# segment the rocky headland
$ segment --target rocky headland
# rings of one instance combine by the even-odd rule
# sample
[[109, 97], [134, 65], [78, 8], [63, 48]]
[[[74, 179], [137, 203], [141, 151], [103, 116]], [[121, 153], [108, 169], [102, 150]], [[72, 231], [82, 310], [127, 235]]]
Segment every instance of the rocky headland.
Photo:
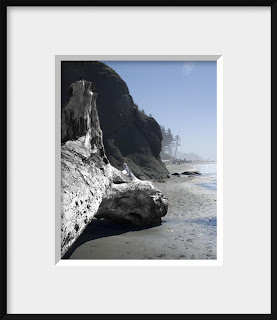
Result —
[[[129, 110], [131, 98], [119, 77], [111, 76], [116, 78], [122, 88], [126, 101], [122, 106], [122, 115], [118, 114], [119, 104], [117, 108], [103, 109], [96, 107], [103, 91], [97, 95], [96, 88], [90, 81], [80, 80], [71, 84], [65, 104], [62, 110], [62, 136], [61, 159], [62, 207], [61, 220], [61, 255], [62, 257], [81, 234], [94, 217], [98, 219], [104, 218], [128, 226], [144, 227], [159, 223], [162, 217], [166, 215], [169, 203], [158, 188], [148, 181], [142, 181], [135, 177], [138, 173], [148, 176], [147, 172], [152, 175], [154, 171], [143, 169], [139, 170], [137, 165], [142, 154], [134, 149], [132, 153], [125, 154], [122, 150], [129, 150], [133, 147], [127, 143], [121, 146], [121, 152], [118, 146], [122, 135], [127, 129], [134, 130], [134, 139], [133, 144], [139, 143], [142, 138], [136, 137], [135, 131], [138, 135], [144, 135], [144, 150], [148, 152], [147, 156], [151, 159], [150, 166], [160, 162], [158, 157], [159, 151], [159, 137], [158, 130], [151, 135], [147, 130], [151, 131], [151, 126], [156, 127], [156, 122], [140, 115], [135, 108]], [[109, 117], [102, 123], [98, 116], [98, 109], [104, 114], [108, 111]], [[124, 162], [135, 172], [134, 176], [131, 170], [126, 175], [126, 170], [121, 171]], [[104, 148], [102, 129], [106, 131], [106, 143]], [[110, 157], [105, 154], [106, 145], [110, 153]], [[113, 166], [114, 163], [118, 164], [119, 170]], [[102, 106], [106, 99], [102, 95]], [[161, 173], [167, 174], [167, 170], [163, 171], [161, 166]], [[116, 150], [111, 153], [112, 147]], [[128, 117], [123, 119], [123, 115]], [[133, 162], [133, 158], [138, 162]]]
[[137, 177], [142, 180], [153, 179], [163, 179], [169, 177], [168, 171], [162, 162], [160, 158], [162, 135], [159, 125], [154, 118], [149, 117], [139, 110], [137, 105], [135, 104], [126, 84], [116, 72], [103, 63], [95, 61], [64, 61], [62, 64], [62, 103], [63, 109], [67, 106], [68, 98], [68, 89], [71, 84], [81, 79], [85, 79], [93, 83], [95, 90], [98, 94], [97, 101], [97, 107], [103, 135], [103, 144], [105, 149], [105, 153], [111, 165], [120, 170], [125, 162]]

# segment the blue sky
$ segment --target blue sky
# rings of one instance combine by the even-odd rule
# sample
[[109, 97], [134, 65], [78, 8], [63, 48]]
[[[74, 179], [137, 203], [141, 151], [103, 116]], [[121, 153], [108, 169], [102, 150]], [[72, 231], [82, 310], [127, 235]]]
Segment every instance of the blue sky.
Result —
[[208, 158], [211, 160], [216, 160], [216, 155], [217, 97], [216, 61], [163, 61], [102, 61], [116, 71], [126, 83], [135, 103], [148, 114], [152, 114], [158, 123], [166, 128], [170, 128], [173, 134], [181, 136], [181, 144], [179, 151], [188, 153], [193, 152], [204, 158]]

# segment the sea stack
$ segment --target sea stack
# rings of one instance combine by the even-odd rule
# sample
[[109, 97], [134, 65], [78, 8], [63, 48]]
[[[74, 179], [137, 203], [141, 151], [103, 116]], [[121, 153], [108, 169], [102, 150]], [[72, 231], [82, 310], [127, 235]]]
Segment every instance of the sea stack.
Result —
[[95, 90], [98, 94], [97, 101], [97, 107], [103, 135], [103, 143], [106, 155], [112, 165], [120, 170], [125, 162], [137, 177], [142, 180], [153, 179], [163, 179], [169, 177], [168, 171], [162, 162], [160, 157], [162, 136], [160, 127], [154, 118], [148, 116], [139, 110], [139, 106], [135, 104], [126, 83], [123, 80], [114, 70], [102, 62], [92, 61], [64, 61], [62, 64], [62, 105], [64, 108], [67, 104], [67, 93], [70, 85], [80, 79], [85, 79], [93, 83]]

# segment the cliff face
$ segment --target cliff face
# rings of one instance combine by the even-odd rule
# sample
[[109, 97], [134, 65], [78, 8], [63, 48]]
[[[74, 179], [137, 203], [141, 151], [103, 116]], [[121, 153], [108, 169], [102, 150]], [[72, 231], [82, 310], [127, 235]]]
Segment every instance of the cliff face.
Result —
[[69, 61], [64, 61], [62, 65], [62, 105], [65, 106], [69, 86], [74, 82], [81, 79], [85, 79], [90, 81], [95, 85], [95, 90], [98, 94], [97, 101], [98, 114], [103, 132], [103, 142], [107, 157], [112, 165], [121, 170], [124, 162], [131, 168], [135, 175], [141, 179], [152, 178], [164, 178], [168, 177], [168, 172], [162, 163], [159, 156], [161, 149], [162, 134], [159, 126], [155, 119], [142, 114], [137, 108], [129, 92], [127, 85], [116, 72], [101, 62]]
[[168, 207], [168, 203], [159, 190], [155, 188], [153, 184], [147, 181], [141, 181], [114, 168], [109, 162], [105, 154], [102, 135], [96, 105], [96, 94], [93, 86], [90, 82], [82, 80], [74, 83], [70, 86], [68, 100], [62, 111], [62, 136], [61, 159], [62, 208], [61, 219], [61, 255], [63, 256], [68, 249], [75, 241], [94, 217], [109, 219], [119, 223], [134, 226], [147, 226], [161, 221], [161, 217], [165, 215]]

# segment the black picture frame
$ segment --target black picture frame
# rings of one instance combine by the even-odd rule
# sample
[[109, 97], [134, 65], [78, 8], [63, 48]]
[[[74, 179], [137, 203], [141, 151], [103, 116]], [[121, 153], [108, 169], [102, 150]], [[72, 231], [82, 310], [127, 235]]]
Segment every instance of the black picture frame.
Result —
[[[1, 215], [0, 250], [1, 272], [0, 276], [1, 282], [0, 288], [1, 292], [0, 311], [0, 319], [24, 319], [28, 320], [37, 319], [66, 319], [73, 320], [97, 319], [101, 320], [108, 319], [157, 319], [161, 320], [166, 319], [249, 319], [269, 319], [276, 316], [275, 303], [271, 303], [272, 306], [271, 314], [114, 314], [30, 314], [7, 314], [7, 211], [7, 179], [8, 175], [7, 170], [7, 8], [13, 6], [113, 6], [129, 6], [128, 2], [121, 1], [97, 0], [93, 1], [83, 0], [48, 0], [50, 1], [19, 0], [1, 1], [0, 15], [1, 31], [1, 99], [2, 113], [1, 120], [2, 123], [0, 127], [2, 139], [2, 148], [5, 152], [5, 156], [1, 156], [1, 182], [3, 187], [1, 194], [2, 213]], [[139, 1], [132, 1], [132, 6], [232, 6], [266, 6], [271, 7], [271, 113], [273, 109], [272, 106], [277, 105], [276, 92], [277, 81], [276, 80], [276, 63], [277, 51], [276, 47], [277, 37], [277, 0], [226, 0], [221, 1], [207, 0], [181, 1], [173, 0], [166, 3], [151, 0], [147, 1], [141, 0]], [[273, 248], [273, 235], [274, 217], [271, 210], [271, 232], [272, 236], [271, 241], [271, 257]], [[272, 287], [274, 283], [274, 275], [271, 271]], [[271, 302], [273, 295], [273, 287], [271, 289]], [[273, 270], [273, 263], [271, 259], [271, 270]]]

